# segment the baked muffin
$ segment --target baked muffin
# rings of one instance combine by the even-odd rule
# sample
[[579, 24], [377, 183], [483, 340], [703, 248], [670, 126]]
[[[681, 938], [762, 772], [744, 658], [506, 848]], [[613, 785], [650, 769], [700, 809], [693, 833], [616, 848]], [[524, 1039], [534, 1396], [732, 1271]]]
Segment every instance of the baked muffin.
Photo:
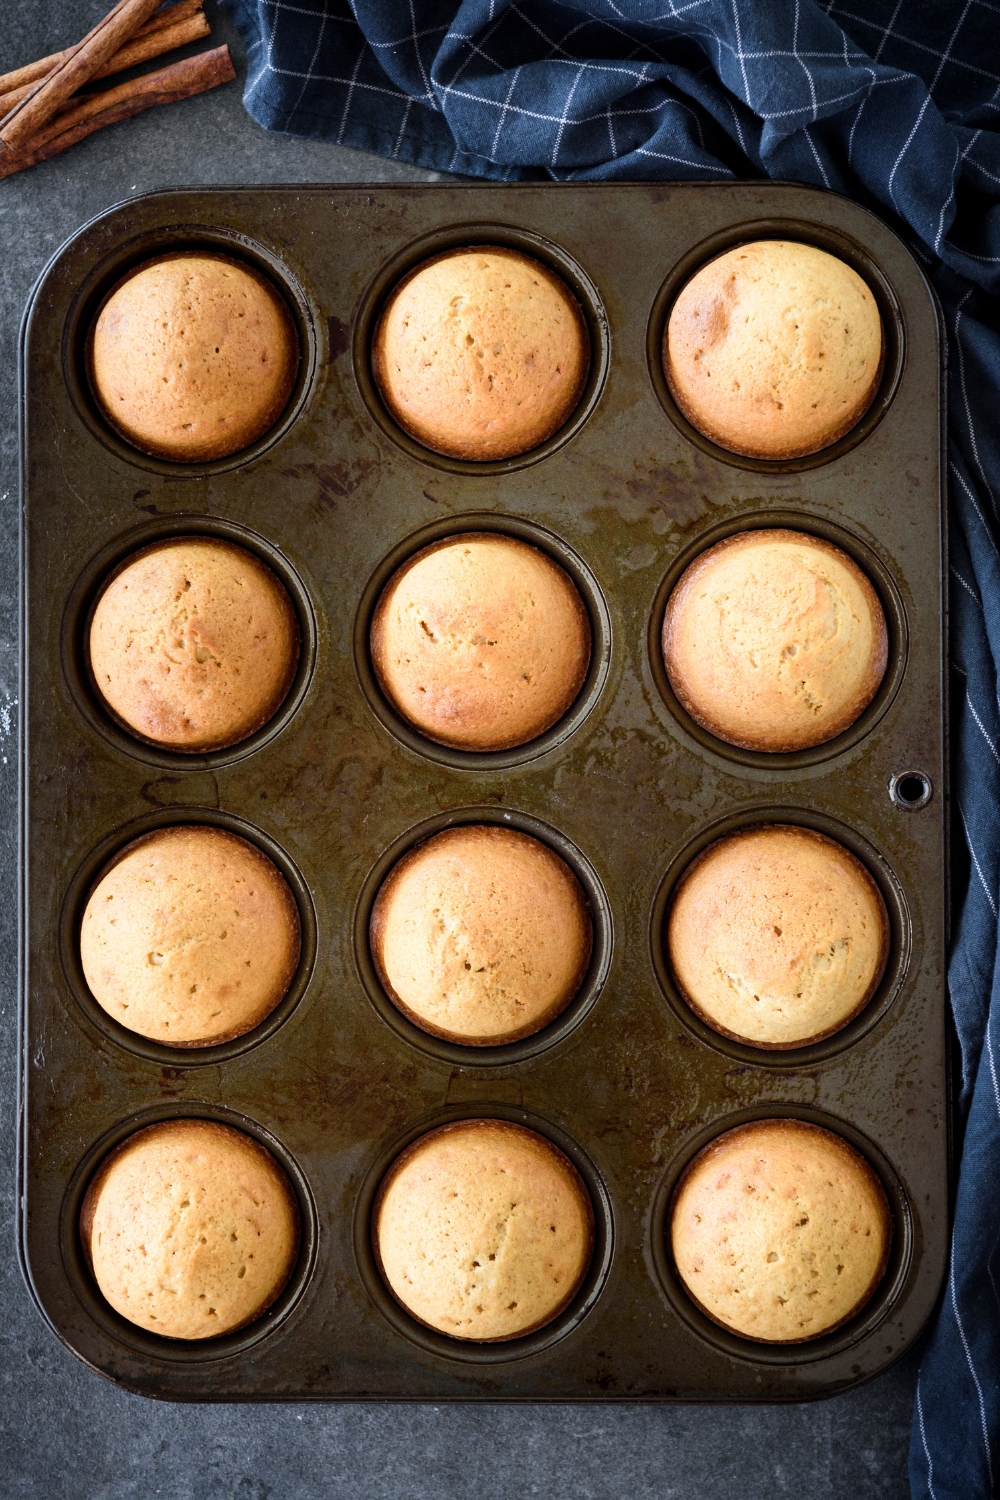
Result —
[[80, 930], [80, 956], [87, 985], [102, 1008], [124, 1027], [142, 1036], [175, 1047], [209, 1046], [238, 1037], [261, 1023], [284, 997], [297, 969], [300, 955], [300, 923], [297, 905], [286, 881], [271, 860], [251, 843], [218, 827], [184, 825], [155, 830], [126, 846], [104, 870], [87, 902]]
[[733, 834], [709, 846], [685, 873], [675, 894], [668, 923], [668, 946], [672, 971], [683, 996], [694, 1011], [720, 1034], [763, 1048], [798, 1048], [836, 1032], [863, 1009], [875, 992], [885, 968], [889, 945], [888, 915], [880, 891], [864, 866], [842, 845], [805, 827], [770, 825]]
[[573, 704], [584, 682], [590, 660], [591, 634], [587, 611], [571, 577], [542, 550], [500, 533], [476, 532], [454, 536], [416, 552], [389, 580], [379, 601], [371, 626], [371, 658], [381, 689], [405, 718], [434, 742], [471, 751], [494, 751], [525, 744], [553, 726]]
[[176, 462], [199, 463], [224, 457], [249, 446], [271, 428], [289, 401], [298, 369], [298, 346], [295, 328], [283, 299], [263, 277], [247, 265], [211, 252], [175, 252], [140, 266], [119, 283], [101, 309], [92, 332], [89, 353], [91, 386], [102, 412], [126, 440], [142, 452]]
[[571, 1302], [589, 1266], [593, 1243], [593, 1211], [588, 1192], [574, 1166], [558, 1148], [534, 1131], [500, 1119], [464, 1120], [432, 1130], [409, 1146], [391, 1166], [376, 1197], [372, 1221], [374, 1247], [380, 1271], [398, 1302], [422, 1324], [459, 1339], [494, 1342], [522, 1336], [549, 1323]]
[[881, 1181], [861, 1154], [835, 1133], [800, 1120], [772, 1118], [727, 1130], [695, 1157], [682, 1178], [673, 1202], [670, 1232], [675, 1264], [687, 1291], [712, 1320], [752, 1340], [771, 1343], [808, 1341], [841, 1326], [864, 1307], [881, 1281], [887, 1265], [891, 1239], [891, 1217]]
[[480, 246], [446, 252], [416, 267], [394, 289], [378, 322], [372, 345], [372, 372], [387, 408], [403, 429], [426, 447], [450, 457], [476, 461], [501, 461], [536, 447], [559, 429], [572, 413], [581, 396], [589, 368], [589, 337], [580, 307], [566, 285], [540, 262], [503, 247]]
[[403, 856], [384, 881], [371, 914], [370, 949], [382, 984], [399, 1010], [423, 1030], [452, 1041], [475, 1046], [497, 1045], [531, 1035], [553, 1020], [574, 997], [587, 971], [592, 945], [591, 921], [584, 892], [569, 866], [547, 845], [519, 830], [477, 825], [446, 829]]
[[271, 1153], [243, 1132], [203, 1119], [174, 1119], [147, 1127], [130, 1136], [100, 1166], [86, 1193], [80, 1216], [81, 1244], [101, 1293], [118, 1313], [141, 1328], [174, 1339], [204, 1339], [231, 1332], [257, 1319], [280, 1295], [295, 1265], [299, 1242], [299, 1213], [291, 1183]]
[[878, 391], [884, 362], [882, 325], [875, 298], [864, 280], [842, 260], [808, 244], [771, 240], [742, 245], [708, 262], [687, 282], [673, 306], [664, 336], [663, 363], [669, 388], [680, 410], [697, 429], [729, 451], [752, 457], [781, 460], [810, 455], [836, 442], [858, 423]]
[[159, 542], [135, 554], [113, 575], [96, 605], [89, 632], [89, 653], [94, 682], [111, 711], [137, 736], [162, 747], [185, 753], [201, 753], [239, 743], [268, 721], [284, 701], [293, 680], [299, 653], [299, 624], [288, 593], [273, 572], [249, 551], [212, 537], [189, 537]]
[[869, 579], [845, 552], [818, 537], [791, 530], [769, 529], [737, 533], [707, 550], [688, 567], [669, 598], [663, 625], [663, 654], [669, 680], [678, 700], [696, 722], [724, 741], [754, 751], [791, 752], [823, 744], [849, 728], [871, 702], [884, 676], [888, 658], [888, 635], [883, 610]]

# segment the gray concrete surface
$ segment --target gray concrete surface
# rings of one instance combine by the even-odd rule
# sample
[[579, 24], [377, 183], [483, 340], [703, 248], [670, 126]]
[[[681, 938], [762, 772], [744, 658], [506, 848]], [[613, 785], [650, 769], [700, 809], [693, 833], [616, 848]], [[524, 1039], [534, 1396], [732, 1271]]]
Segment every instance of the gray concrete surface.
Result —
[[[819, 1500], [899, 1500], [906, 1495], [905, 1462], [916, 1367], [913, 1355], [865, 1388], [818, 1404], [788, 1407], [235, 1406], [170, 1406], [123, 1393], [85, 1369], [48, 1333], [22, 1284], [15, 1248], [16, 982], [17, 465], [16, 354], [19, 319], [35, 277], [58, 246], [88, 218], [126, 196], [178, 184], [436, 180], [431, 174], [338, 147], [265, 134], [243, 113], [238, 84], [209, 95], [145, 115], [95, 135], [66, 155], [0, 183], [0, 824], [4, 898], [0, 913], [0, 1196], [0, 1495], [48, 1500], [271, 1500], [512, 1500], [535, 1495], [557, 1500], [764, 1500], [789, 1493]], [[73, 41], [104, 12], [111, 0], [1, 0], [0, 72]], [[215, 35], [230, 41], [242, 75], [243, 51], [209, 0]]]

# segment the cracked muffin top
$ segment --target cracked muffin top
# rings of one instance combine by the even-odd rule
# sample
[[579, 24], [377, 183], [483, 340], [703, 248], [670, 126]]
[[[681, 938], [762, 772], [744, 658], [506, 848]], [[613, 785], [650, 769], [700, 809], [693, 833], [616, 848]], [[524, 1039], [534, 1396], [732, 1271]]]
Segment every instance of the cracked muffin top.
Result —
[[750, 1339], [772, 1343], [809, 1341], [845, 1323], [868, 1302], [885, 1273], [891, 1240], [891, 1219], [884, 1188], [864, 1157], [836, 1133], [795, 1118], [756, 1121], [728, 1131], [704, 1148], [687, 1168], [674, 1198], [670, 1227], [673, 1255], [680, 1277], [694, 1300], [714, 1321]]
[[188, 1340], [218, 1337], [257, 1319], [281, 1293], [294, 1266], [299, 1244], [299, 1209], [286, 1174], [268, 1150], [241, 1131], [204, 1119], [173, 1119], [147, 1127], [130, 1136], [102, 1163], [87, 1191], [80, 1214], [81, 1242], [98, 1286], [110, 1305], [130, 1322], [161, 1336]]
[[868, 578], [845, 552], [823, 539], [793, 530], [767, 529], [737, 533], [707, 550], [687, 568], [669, 597], [662, 633], [663, 656], [670, 683], [679, 701], [696, 722], [727, 743], [755, 751], [790, 752], [821, 745], [849, 728], [871, 702], [884, 676], [888, 658], [888, 634], [882, 606]]
[[475, 461], [500, 461], [520, 454], [544, 442], [569, 418], [580, 399], [589, 369], [589, 337], [580, 307], [566, 285], [543, 264], [518, 252], [501, 247], [481, 246], [447, 252], [416, 267], [393, 291], [381, 315], [372, 344], [373, 375], [391, 416], [417, 441], [445, 456]]
[[673, 974], [686, 1001], [714, 1029], [736, 1040], [764, 1048], [791, 1048], [807, 1045], [837, 1031], [862, 1010], [876, 990], [885, 967], [889, 944], [888, 916], [880, 891], [864, 866], [844, 846], [810, 829], [776, 824], [742, 831], [711, 844], [686, 871], [673, 898], [668, 925], [668, 949]]
[[708, 262], [686, 283], [673, 305], [664, 335], [663, 364], [669, 388], [683, 415], [700, 431], [726, 449], [745, 456], [769, 459], [805, 457], [834, 443], [856, 425], [873, 400], [881, 379], [884, 358], [882, 326], [877, 304], [868, 285], [847, 263], [813, 245], [775, 240], [743, 244]]
[[501, 533], [475, 532], [449, 537], [414, 554], [389, 580], [378, 603], [371, 626], [371, 661], [382, 689], [401, 714], [422, 733], [438, 743], [472, 751], [494, 751], [522, 745], [548, 730], [571, 706], [583, 684], [590, 661], [591, 635], [589, 618], [581, 596], [568, 573], [540, 549]]
[[474, 824], [442, 831], [406, 854], [390, 872], [379, 891], [370, 922], [371, 951], [381, 982], [397, 1007], [426, 1032], [466, 1045], [499, 1045], [533, 1034], [558, 1016], [577, 992], [589, 965], [592, 942], [591, 920], [584, 892], [569, 866], [548, 845], [515, 829]]
[[379, 1267], [394, 1296], [420, 1323], [456, 1338], [489, 1342], [519, 1337], [547, 1324], [571, 1302], [589, 1266], [593, 1244], [593, 1210], [586, 1187], [572, 1163], [550, 1140], [523, 1126], [497, 1119], [472, 1119], [441, 1126], [418, 1139], [397, 1158], [382, 1181], [372, 1215], [373, 1242]]
[[85, 907], [80, 934], [81, 961], [87, 984], [101, 1007], [125, 1028], [169, 1046], [205, 1047], [235, 1038], [261, 1023], [287, 993], [300, 959], [299, 909], [284, 876], [261, 849], [218, 826], [183, 825], [155, 830], [126, 846], [103, 871]]
[[288, 693], [299, 658], [298, 620], [286, 589], [270, 569], [253, 554], [230, 543], [207, 537], [188, 537], [157, 543], [132, 556], [113, 576], [98, 601], [89, 630], [90, 662], [96, 686], [112, 711], [137, 736], [156, 745], [181, 752], [198, 753], [223, 748], [244, 740], [272, 717]]
[[138, 267], [117, 286], [102, 307], [92, 331], [89, 352], [90, 381], [95, 397], [108, 420], [134, 447], [154, 456], [177, 462], [196, 463], [222, 458], [249, 446], [271, 428], [288, 403], [298, 369], [298, 339], [284, 300], [263, 276], [245, 264], [218, 255], [181, 251]]

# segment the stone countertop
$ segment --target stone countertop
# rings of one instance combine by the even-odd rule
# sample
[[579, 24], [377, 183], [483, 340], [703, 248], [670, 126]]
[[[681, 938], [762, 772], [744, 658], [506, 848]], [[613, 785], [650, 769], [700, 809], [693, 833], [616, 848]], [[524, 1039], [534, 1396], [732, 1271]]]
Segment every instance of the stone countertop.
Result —
[[[0, 183], [0, 808], [6, 900], [0, 919], [0, 1066], [3, 1078], [0, 1156], [3, 1250], [0, 1260], [0, 1494], [49, 1500], [287, 1500], [339, 1496], [359, 1500], [513, 1500], [536, 1495], [562, 1500], [767, 1500], [787, 1492], [821, 1500], [902, 1500], [908, 1493], [905, 1464], [917, 1361], [912, 1354], [864, 1388], [822, 1402], [789, 1406], [217, 1405], [185, 1406], [154, 1402], [119, 1390], [78, 1363], [44, 1326], [23, 1285], [15, 1242], [17, 1075], [16, 928], [18, 651], [17, 506], [17, 339], [21, 315], [35, 278], [63, 241], [94, 215], [128, 196], [175, 185], [435, 181], [439, 175], [333, 145], [264, 133], [243, 111], [239, 95], [246, 64], [237, 37], [208, 0], [214, 40], [230, 42], [241, 82], [98, 132], [66, 154]], [[5, 0], [0, 36], [0, 69], [8, 70], [70, 43], [103, 14], [109, 0]]]

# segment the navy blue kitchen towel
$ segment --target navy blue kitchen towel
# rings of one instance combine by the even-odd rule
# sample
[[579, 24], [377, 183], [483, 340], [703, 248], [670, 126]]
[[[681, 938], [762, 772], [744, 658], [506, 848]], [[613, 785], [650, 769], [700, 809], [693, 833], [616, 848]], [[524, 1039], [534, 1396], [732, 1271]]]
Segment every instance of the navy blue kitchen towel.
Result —
[[1000, 1479], [1000, 983], [997, 936], [1000, 907], [1000, 143], [1000, 0], [623, 0], [258, 0], [225, 0], [250, 53], [245, 106], [267, 128], [330, 140], [432, 168], [505, 181], [774, 177], [834, 189], [872, 207], [903, 234], [933, 278], [945, 308], [950, 354], [949, 453], [953, 695], [953, 796], [968, 858], [957, 874], [962, 896], [949, 967], [950, 996], [961, 1049], [963, 1135], [952, 1255], [944, 1298], [920, 1371], [910, 1461], [912, 1492], [920, 1500], [986, 1500]]

